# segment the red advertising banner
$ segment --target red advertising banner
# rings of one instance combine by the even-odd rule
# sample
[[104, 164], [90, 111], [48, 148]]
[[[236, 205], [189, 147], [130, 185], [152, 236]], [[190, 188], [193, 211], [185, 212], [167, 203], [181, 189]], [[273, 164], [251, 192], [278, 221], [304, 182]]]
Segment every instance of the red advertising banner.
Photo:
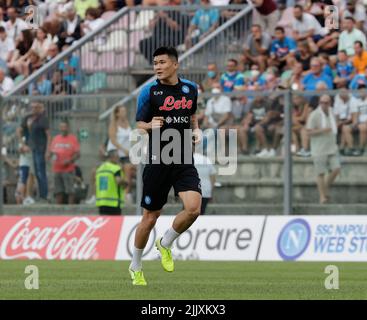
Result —
[[115, 260], [117, 248], [121, 232], [123, 217], [98, 216], [5, 216], [0, 218], [0, 259], [34, 259], [57, 260]]

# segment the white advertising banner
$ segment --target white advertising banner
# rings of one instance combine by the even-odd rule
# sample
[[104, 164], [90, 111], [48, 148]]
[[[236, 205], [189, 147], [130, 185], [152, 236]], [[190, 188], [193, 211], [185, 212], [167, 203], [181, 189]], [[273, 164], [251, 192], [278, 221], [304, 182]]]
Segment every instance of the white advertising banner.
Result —
[[[173, 258], [179, 260], [245, 260], [254, 261], [258, 252], [260, 238], [265, 217], [263, 216], [200, 216], [190, 228], [185, 232], [175, 241], [172, 252]], [[116, 255], [116, 260], [130, 260], [134, 243], [134, 237], [136, 229], [141, 217], [129, 216], [125, 216]], [[156, 226], [152, 231], [146, 247], [143, 254], [143, 259], [150, 260], [158, 259], [158, 252], [153, 244], [156, 238], [162, 236], [164, 233], [172, 224], [174, 216], [161, 216], [158, 220]]]
[[332, 216], [268, 216], [265, 223], [265, 229], [260, 249], [259, 260], [270, 261], [276, 260], [321, 261], [367, 261], [367, 216]]

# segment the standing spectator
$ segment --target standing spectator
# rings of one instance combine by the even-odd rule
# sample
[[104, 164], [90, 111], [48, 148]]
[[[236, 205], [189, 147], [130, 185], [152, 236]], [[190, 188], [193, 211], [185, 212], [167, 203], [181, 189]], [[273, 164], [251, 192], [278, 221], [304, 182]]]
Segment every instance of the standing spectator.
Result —
[[4, 27], [0, 26], [0, 68], [1, 68], [5, 70], [7, 69], [7, 65], [11, 60], [15, 49], [15, 45], [13, 39], [7, 36], [7, 35], [6, 31]]
[[217, 67], [216, 63], [212, 62], [213, 63], [209, 63], [207, 67], [207, 74], [205, 78], [202, 83], [203, 91], [211, 91], [213, 87], [213, 84], [220, 81], [220, 74]]
[[307, 40], [311, 40], [315, 42], [319, 41], [325, 33], [320, 24], [314, 16], [308, 13], [304, 12], [302, 5], [295, 5], [293, 12], [294, 17], [292, 23], [293, 33], [293, 37], [296, 41]]
[[[240, 88], [245, 85], [243, 74], [241, 74], [238, 70], [238, 61], [234, 59], [229, 59], [227, 62], [226, 72], [221, 76], [220, 80], [220, 84], [223, 91], [224, 92], [231, 92]], [[214, 85], [213, 83], [213, 87], [214, 89]]]
[[62, 23], [59, 38], [59, 48], [61, 48], [66, 44], [70, 45], [75, 41], [80, 39], [82, 35], [81, 24], [81, 18], [77, 15], [74, 7], [72, 6], [71, 6], [67, 8], [66, 13], [66, 18]]
[[9, 93], [14, 87], [14, 83], [13, 80], [5, 75], [5, 71], [2, 69], [0, 69], [0, 95], [4, 96], [5, 95]]
[[275, 28], [280, 18], [280, 13], [278, 9], [277, 10], [277, 5], [276, 1], [272, 0], [252, 0], [255, 10], [253, 10], [253, 23], [261, 26], [263, 30], [267, 30], [272, 37], [273, 37]]
[[114, 111], [111, 115], [111, 120], [109, 126], [109, 139], [107, 147], [107, 152], [111, 150], [117, 150], [120, 158], [120, 164], [122, 167], [126, 178], [127, 184], [125, 192], [125, 198], [126, 202], [132, 203], [132, 181], [134, 176], [136, 172], [135, 166], [131, 164], [129, 156], [130, 148], [130, 136], [132, 131], [127, 115], [127, 111], [126, 107], [122, 105], [118, 105], [114, 110]]
[[[341, 133], [341, 139], [340, 146], [342, 155], [351, 156], [353, 152], [352, 148], [354, 143], [350, 144], [349, 134], [350, 124], [352, 124], [353, 117], [353, 113], [355, 112], [357, 105], [357, 100], [354, 96], [349, 94], [347, 90], [343, 88], [335, 97], [334, 105], [333, 109], [337, 124], [338, 129], [338, 133]], [[346, 144], [348, 149], [345, 150]]]
[[249, 34], [246, 40], [244, 47], [244, 53], [242, 57], [244, 65], [253, 64], [258, 64], [261, 72], [264, 72], [266, 68], [266, 63], [268, 58], [268, 54], [271, 44], [271, 36], [267, 32], [263, 32], [260, 25], [254, 24], [251, 28], [251, 34]]
[[80, 146], [77, 137], [69, 132], [70, 130], [68, 122], [65, 120], [60, 122], [59, 129], [60, 133], [53, 138], [50, 148], [50, 158], [52, 154], [53, 166], [52, 170], [54, 175], [54, 189], [57, 204], [63, 204], [66, 195], [68, 198], [67, 204], [75, 204], [74, 180], [76, 167], [75, 162], [80, 156]]
[[350, 17], [346, 17], [343, 22], [344, 31], [340, 34], [338, 45], [338, 51], [344, 50], [346, 51], [348, 56], [350, 57], [354, 55], [355, 54], [354, 49], [354, 45], [356, 41], [361, 41], [363, 45], [363, 48], [366, 48], [366, 35], [360, 30], [355, 27], [355, 22], [354, 18]]
[[214, 186], [215, 182], [216, 170], [210, 159], [206, 156], [196, 151], [193, 153], [194, 164], [198, 172], [201, 183], [202, 198], [201, 209], [200, 214], [204, 215], [205, 213], [208, 202], [211, 200]]
[[211, 8], [209, 5], [209, 0], [201, 0], [202, 7], [197, 11], [191, 21], [190, 26], [188, 30], [186, 39], [185, 44], [186, 49], [188, 49], [203, 39], [217, 28], [219, 24], [219, 20], [220, 16], [219, 10], [215, 8]]
[[328, 90], [333, 88], [333, 81], [329, 76], [322, 72], [322, 67], [320, 59], [316, 57], [315, 57], [311, 59], [311, 72], [304, 77], [302, 81], [303, 89], [311, 91], [316, 90], [317, 83], [320, 82], [324, 82], [327, 86]]
[[338, 58], [336, 66], [336, 76], [334, 79], [334, 83], [337, 89], [338, 88], [347, 87], [352, 79], [354, 75], [354, 68], [352, 62], [348, 60], [348, 56], [345, 50], [342, 50], [338, 52]]
[[46, 162], [45, 160], [48, 156], [51, 138], [48, 119], [45, 114], [45, 109], [43, 104], [39, 102], [31, 102], [31, 114], [23, 118], [19, 135], [28, 137], [27, 145], [31, 148], [34, 164], [34, 169], [37, 181], [40, 200], [40, 202], [47, 203], [48, 189], [48, 183], [46, 169]]
[[121, 209], [124, 204], [124, 190], [123, 188], [126, 184], [123, 173], [119, 164], [119, 156], [117, 150], [110, 150], [108, 153], [108, 157], [106, 161], [97, 168], [96, 173], [96, 205], [99, 209], [99, 213], [102, 215], [121, 215]]
[[[339, 175], [341, 166], [338, 151], [338, 147], [336, 142], [337, 126], [331, 106], [331, 98], [327, 95], [322, 95], [320, 99], [320, 103], [317, 109], [311, 112], [310, 116], [307, 122], [307, 127], [311, 142], [311, 152], [317, 177], [317, 184], [319, 193], [320, 203], [322, 204], [326, 203], [330, 200], [329, 193], [330, 188], [335, 179]], [[325, 179], [325, 175], [330, 171], [332, 172]]]
[[7, 15], [9, 20], [6, 23], [6, 29], [8, 36], [14, 40], [15, 41], [18, 37], [19, 36], [21, 31], [29, 28], [26, 22], [19, 18], [18, 17], [17, 11], [15, 7], [8, 7], [7, 11]]
[[270, 52], [270, 59], [269, 64], [278, 67], [281, 71], [285, 67], [287, 58], [294, 56], [297, 46], [297, 45], [293, 38], [285, 36], [285, 31], [283, 27], [279, 26], [275, 28], [275, 38], [272, 42]]
[[354, 68], [355, 68], [356, 72], [356, 74], [364, 74], [366, 70], [367, 66], [367, 51], [365, 50], [364, 50], [362, 42], [357, 40], [354, 44], [354, 50], [355, 54], [352, 60]]

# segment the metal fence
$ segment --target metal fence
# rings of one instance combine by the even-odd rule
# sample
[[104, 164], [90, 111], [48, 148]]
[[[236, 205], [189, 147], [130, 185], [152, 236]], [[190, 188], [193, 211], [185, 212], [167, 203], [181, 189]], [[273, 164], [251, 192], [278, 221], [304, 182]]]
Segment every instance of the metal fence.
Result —
[[[319, 105], [318, 97], [324, 94], [334, 97], [334, 101], [340, 100], [340, 91], [328, 91], [306, 92], [285, 90], [269, 92], [234, 92], [226, 95], [231, 96], [234, 127], [241, 125], [241, 121], [248, 113], [257, 96], [263, 99], [259, 104], [261, 108], [267, 104], [271, 110], [276, 103], [276, 110], [280, 111], [280, 118], [277, 123], [279, 128], [279, 142], [276, 147], [276, 157], [258, 158], [255, 153], [257, 141], [256, 133], [252, 129], [248, 133], [250, 156], [239, 156], [238, 169], [235, 175], [227, 177], [218, 177], [218, 181], [222, 183], [224, 187], [216, 197], [217, 203], [245, 203], [255, 201], [283, 204], [284, 214], [291, 214], [295, 205], [302, 203], [314, 204], [319, 202], [315, 171], [311, 158], [298, 157], [294, 151], [295, 141], [294, 135], [297, 131], [300, 148], [302, 144], [301, 137], [295, 127], [294, 116], [306, 105], [310, 106], [310, 112]], [[81, 158], [79, 162], [87, 181], [92, 169], [99, 163], [98, 148], [108, 137], [107, 130], [109, 122], [108, 118], [103, 121], [98, 121], [100, 108], [106, 108], [120, 99], [121, 96], [83, 96], [51, 97], [43, 98], [46, 111], [49, 117], [53, 135], [57, 133], [57, 125], [60, 119], [67, 117], [71, 120], [71, 131], [79, 137], [81, 144]], [[332, 203], [353, 203], [357, 204], [366, 203], [365, 193], [367, 186], [366, 166], [367, 162], [366, 156], [352, 157], [348, 155], [341, 157], [342, 171], [332, 188]], [[15, 131], [18, 126], [23, 115], [27, 113], [30, 103], [39, 98], [21, 97], [14, 97], [5, 101], [2, 109], [3, 113], [1, 133], [10, 158], [17, 158], [17, 141], [15, 137]], [[136, 107], [135, 100], [131, 100], [127, 106], [130, 123], [134, 128]], [[213, 96], [210, 92], [199, 96], [199, 115], [204, 112], [207, 101]], [[140, 171], [138, 171], [135, 193], [136, 209], [140, 212], [139, 203], [141, 188]], [[353, 135], [355, 147], [358, 147], [362, 131], [354, 131]], [[266, 135], [268, 147], [273, 146], [274, 136], [273, 131]], [[244, 191], [244, 197], [231, 198], [241, 187]], [[338, 135], [339, 145], [343, 143], [342, 128], [341, 124]], [[350, 91], [349, 96], [355, 95], [358, 99], [360, 91]], [[360, 112], [367, 114], [366, 105]]]

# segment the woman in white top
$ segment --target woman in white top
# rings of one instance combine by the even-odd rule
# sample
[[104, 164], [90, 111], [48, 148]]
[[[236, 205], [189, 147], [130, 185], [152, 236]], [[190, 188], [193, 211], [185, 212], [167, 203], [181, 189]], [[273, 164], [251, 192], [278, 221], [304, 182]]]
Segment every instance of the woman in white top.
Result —
[[125, 106], [119, 105], [114, 110], [111, 117], [108, 133], [109, 133], [109, 139], [107, 147], [107, 152], [111, 150], [117, 149], [120, 159], [122, 168], [125, 174], [127, 182], [127, 186], [125, 192], [125, 199], [128, 204], [132, 201], [131, 196], [132, 180], [136, 173], [136, 168], [131, 164], [129, 158], [130, 142], [130, 138], [131, 128], [127, 116], [127, 110]]
[[33, 42], [31, 49], [35, 51], [40, 57], [42, 60], [46, 57], [48, 50], [49, 46], [52, 44], [51, 35], [49, 35], [45, 28], [41, 27], [37, 30], [36, 37]]

